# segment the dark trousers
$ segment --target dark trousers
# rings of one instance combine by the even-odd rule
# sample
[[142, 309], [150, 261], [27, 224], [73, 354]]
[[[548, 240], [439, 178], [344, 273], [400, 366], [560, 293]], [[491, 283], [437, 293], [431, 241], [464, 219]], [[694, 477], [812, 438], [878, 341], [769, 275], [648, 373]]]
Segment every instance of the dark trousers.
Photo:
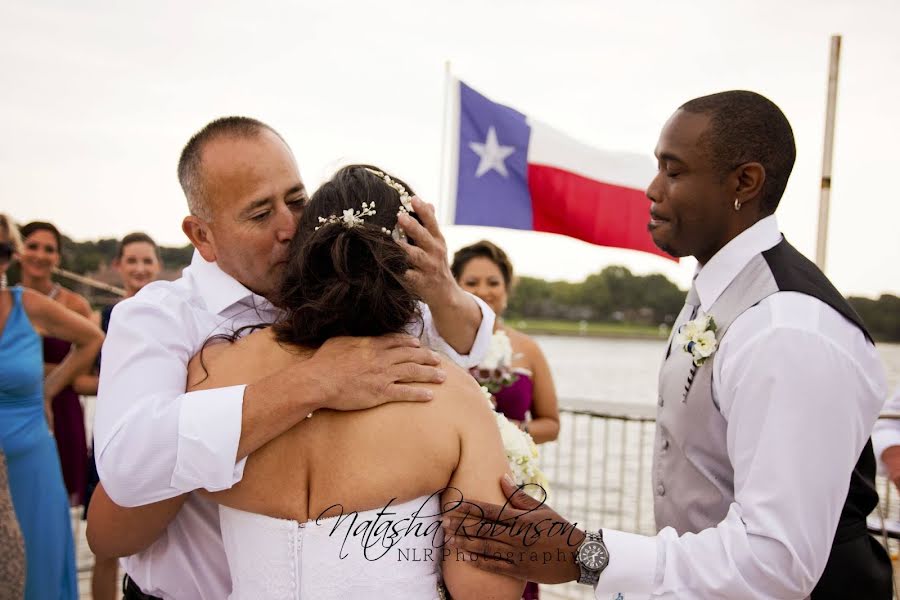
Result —
[[847, 540], [836, 540], [821, 578], [811, 595], [811, 600], [846, 600], [850, 599], [869, 600], [892, 600], [892, 567], [890, 559], [883, 546], [867, 533], [854, 536]]
[[161, 600], [160, 598], [143, 593], [135, 582], [125, 573], [123, 580], [123, 600]]

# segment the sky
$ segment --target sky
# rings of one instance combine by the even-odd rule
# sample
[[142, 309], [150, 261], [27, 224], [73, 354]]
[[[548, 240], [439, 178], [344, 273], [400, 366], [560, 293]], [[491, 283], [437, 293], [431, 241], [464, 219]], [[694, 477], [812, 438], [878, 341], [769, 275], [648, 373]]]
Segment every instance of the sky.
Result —
[[[50, 220], [79, 242], [144, 230], [166, 246], [187, 243], [179, 227], [187, 208], [175, 175], [178, 153], [192, 133], [217, 116], [240, 114], [257, 117], [279, 130], [292, 147], [308, 187], [314, 188], [342, 164], [359, 161], [377, 164], [407, 180], [424, 199], [440, 204], [445, 62], [455, 75], [484, 94], [600, 149], [652, 154], [662, 124], [680, 104], [694, 97], [728, 89], [752, 89], [774, 100], [791, 120], [797, 142], [798, 159], [777, 215], [784, 235], [807, 256], [814, 257], [822, 159], [830, 35], [843, 35], [834, 152], [827, 274], [843, 293], [876, 297], [883, 292], [900, 294], [900, 238], [895, 221], [897, 141], [900, 133], [900, 35], [900, 3], [893, 0], [686, 1], [516, 0], [269, 2], [0, 2], [0, 209], [19, 221]], [[631, 251], [602, 248], [552, 234], [445, 225], [443, 230], [450, 250], [486, 237], [506, 248], [519, 274], [576, 281], [611, 264], [624, 264], [637, 273], [662, 272], [686, 289], [696, 264], [691, 259], [675, 262]]]

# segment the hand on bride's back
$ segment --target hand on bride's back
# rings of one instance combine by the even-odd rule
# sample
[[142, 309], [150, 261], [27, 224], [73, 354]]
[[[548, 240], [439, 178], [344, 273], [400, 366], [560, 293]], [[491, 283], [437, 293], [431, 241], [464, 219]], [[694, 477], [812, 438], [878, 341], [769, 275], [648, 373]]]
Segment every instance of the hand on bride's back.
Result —
[[419, 339], [406, 335], [394, 334], [380, 337], [338, 337], [329, 339], [313, 355], [309, 360], [310, 371], [314, 373], [314, 383], [320, 387], [326, 399], [325, 407], [339, 410], [357, 410], [371, 408], [390, 401], [427, 401], [433, 399], [433, 392], [427, 388], [410, 384], [440, 384], [447, 378], [445, 373], [439, 366], [440, 356], [430, 349], [422, 347]]

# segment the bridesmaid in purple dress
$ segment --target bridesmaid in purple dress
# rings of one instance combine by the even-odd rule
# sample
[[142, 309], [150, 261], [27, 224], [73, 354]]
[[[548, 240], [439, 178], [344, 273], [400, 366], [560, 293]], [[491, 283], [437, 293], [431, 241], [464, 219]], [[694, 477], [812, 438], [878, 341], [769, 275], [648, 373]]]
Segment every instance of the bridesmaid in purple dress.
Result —
[[[54, 225], [44, 222], [32, 222], [21, 228], [24, 246], [20, 262], [22, 285], [39, 292], [62, 304], [80, 315], [95, 321], [90, 306], [84, 297], [61, 286], [52, 279], [53, 270], [60, 264], [61, 235]], [[79, 396], [72, 387], [68, 386], [52, 399], [53, 428], [65, 483], [71, 506], [83, 505], [86, 486], [87, 462], [87, 448], [83, 408]], [[71, 347], [69, 342], [51, 337], [43, 337], [43, 353], [46, 372], [50, 370], [63, 361]]]
[[[513, 279], [513, 268], [504, 251], [489, 241], [481, 241], [461, 249], [455, 253], [451, 267], [454, 277], [463, 289], [479, 297], [493, 309], [497, 316], [496, 330], [504, 330], [510, 341], [513, 353], [513, 369], [517, 376], [512, 383], [494, 394], [497, 402], [497, 409], [530, 434], [537, 444], [555, 440], [559, 432], [559, 413], [555, 388], [546, 358], [537, 343], [530, 337], [511, 328], [502, 321], [502, 316], [506, 308]], [[538, 585], [529, 581], [522, 598], [529, 600], [538, 598]]]

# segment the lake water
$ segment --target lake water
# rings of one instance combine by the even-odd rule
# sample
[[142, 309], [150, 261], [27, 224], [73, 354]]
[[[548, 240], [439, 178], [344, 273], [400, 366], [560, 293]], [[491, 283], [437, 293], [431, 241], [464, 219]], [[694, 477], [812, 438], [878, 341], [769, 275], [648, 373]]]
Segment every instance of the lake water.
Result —
[[[633, 340], [579, 337], [549, 336], [535, 336], [550, 364], [561, 405], [585, 407], [602, 402], [629, 403], [655, 405], [657, 394], [657, 375], [665, 348], [665, 340]], [[878, 349], [887, 373], [888, 387], [891, 392], [900, 384], [900, 344], [879, 344]]]

